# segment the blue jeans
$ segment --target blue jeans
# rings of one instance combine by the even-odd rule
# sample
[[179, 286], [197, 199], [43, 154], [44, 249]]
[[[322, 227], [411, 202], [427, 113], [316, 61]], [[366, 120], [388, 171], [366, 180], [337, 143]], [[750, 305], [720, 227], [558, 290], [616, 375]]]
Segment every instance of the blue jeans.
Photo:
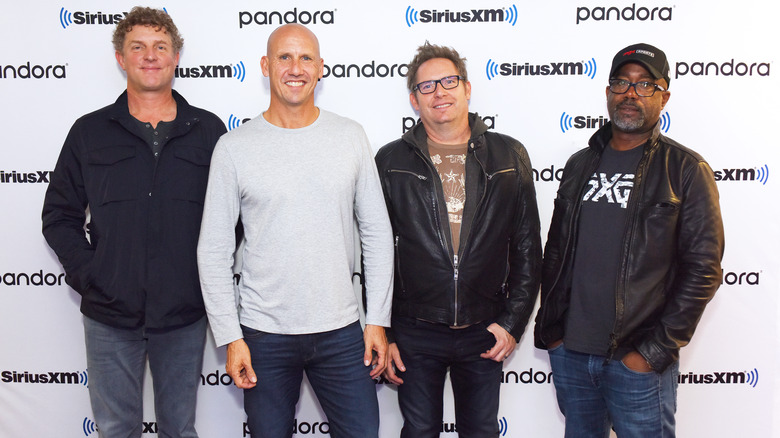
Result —
[[662, 374], [652, 371], [647, 373], [634, 371], [628, 368], [619, 360], [612, 360], [605, 364], [605, 357], [579, 353], [568, 350], [562, 344], [549, 351], [550, 360], [559, 408], [565, 417], [565, 438], [608, 438], [612, 427], [619, 438], [673, 438], [675, 434], [675, 421], [678, 363], [673, 363]]
[[461, 329], [452, 329], [445, 325], [431, 323], [405, 317], [395, 317], [392, 324], [394, 336], [406, 371], [398, 374], [405, 382], [398, 387], [398, 400], [404, 423], [401, 433], [401, 438], [438, 438], [442, 429], [443, 403], [443, 394], [446, 375], [449, 369], [455, 404], [456, 427], [459, 438], [476, 438], [497, 437], [499, 433], [498, 413], [502, 363], [481, 358], [480, 354], [492, 348], [496, 342], [494, 335], [486, 330], [488, 324], [483, 322]]
[[85, 317], [84, 322], [88, 372], [88, 386], [93, 413], [101, 438], [119, 438], [140, 437], [142, 433], [143, 401], [142, 392], [146, 360], [148, 356], [153, 381], [155, 412], [159, 437], [198, 437], [194, 426], [197, 395], [202, 367], [207, 321], [205, 316], [193, 324], [161, 333], [149, 333], [142, 328], [131, 330], [115, 328]]
[[258, 379], [256, 387], [244, 391], [244, 405], [252, 438], [288, 438], [293, 434], [295, 409], [298, 401], [304, 371], [327, 418], [330, 435], [335, 438], [378, 438], [379, 414], [376, 384], [370, 376], [371, 369], [363, 364], [365, 344], [359, 321], [340, 329], [314, 334], [290, 335], [267, 333], [242, 326], [244, 339], [250, 350], [252, 365]]

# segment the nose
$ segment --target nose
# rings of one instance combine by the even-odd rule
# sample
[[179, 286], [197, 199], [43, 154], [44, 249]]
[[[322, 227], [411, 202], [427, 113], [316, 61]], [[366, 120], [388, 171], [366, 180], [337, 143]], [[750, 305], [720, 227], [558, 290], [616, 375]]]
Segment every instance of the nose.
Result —
[[291, 74], [297, 75], [298, 74], [302, 71], [302, 67], [301, 62], [299, 59], [293, 59], [291, 64], [290, 69]]
[[435, 96], [441, 96], [447, 93], [447, 91], [441, 83], [442, 82], [435, 82], [435, 86], [434, 93]]
[[157, 58], [157, 53], [155, 47], [150, 47], [146, 49], [145, 49], [143, 58], [147, 60], [153, 60]]

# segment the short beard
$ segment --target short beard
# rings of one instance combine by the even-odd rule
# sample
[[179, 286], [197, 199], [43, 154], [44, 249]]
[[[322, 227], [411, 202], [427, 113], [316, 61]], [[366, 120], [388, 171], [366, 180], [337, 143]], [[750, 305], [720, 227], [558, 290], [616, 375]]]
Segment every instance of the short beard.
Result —
[[[629, 104], [625, 101], [623, 101], [615, 106], [611, 115], [611, 120], [613, 124], [623, 132], [633, 132], [639, 130], [645, 123], [646, 118], [643, 110], [639, 107], [635, 105]], [[620, 118], [617, 114], [620, 106], [625, 104], [630, 105], [638, 110], [638, 116], [635, 120], [630, 118], [624, 119]]]

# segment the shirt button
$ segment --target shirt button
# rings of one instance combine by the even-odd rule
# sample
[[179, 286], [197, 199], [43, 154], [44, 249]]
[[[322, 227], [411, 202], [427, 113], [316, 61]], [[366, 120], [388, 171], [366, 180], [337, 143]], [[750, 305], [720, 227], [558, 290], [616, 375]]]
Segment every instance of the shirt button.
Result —
[[158, 145], [158, 142], [156, 141], [152, 144], [157, 145]]
[[159, 156], [159, 154], [160, 153], [156, 152], [154, 154], [155, 157]]
[[150, 193], [149, 191], [148, 196], [151, 197], [152, 195], [151, 191]]

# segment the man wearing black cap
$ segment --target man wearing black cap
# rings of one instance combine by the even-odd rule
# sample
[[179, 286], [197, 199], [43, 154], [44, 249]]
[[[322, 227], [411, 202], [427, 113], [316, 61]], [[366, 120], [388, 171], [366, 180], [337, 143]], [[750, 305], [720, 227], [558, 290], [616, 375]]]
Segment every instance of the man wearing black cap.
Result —
[[608, 437], [612, 427], [619, 437], [674, 437], [679, 350], [690, 340], [705, 307], [722, 282], [721, 260], [725, 243], [714, 172], [699, 154], [660, 134], [659, 116], [669, 98], [669, 66], [663, 51], [646, 44], [636, 44], [619, 51], [613, 60], [606, 95], [610, 121], [592, 136], [587, 147], [573, 155], [567, 162], [558, 192], [544, 256], [541, 301], [536, 320], [535, 346], [548, 350], [559, 406], [566, 419], [566, 437]]

